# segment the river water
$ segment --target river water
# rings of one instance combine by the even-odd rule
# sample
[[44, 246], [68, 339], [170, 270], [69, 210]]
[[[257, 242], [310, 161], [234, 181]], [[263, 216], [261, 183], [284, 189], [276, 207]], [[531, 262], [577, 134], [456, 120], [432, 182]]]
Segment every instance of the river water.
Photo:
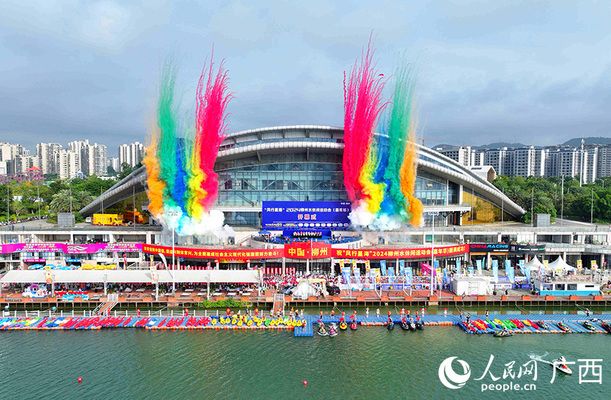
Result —
[[[519, 335], [503, 339], [465, 334], [456, 327], [429, 327], [423, 332], [388, 331], [381, 327], [361, 327], [355, 332], [343, 332], [337, 337], [294, 338], [291, 332], [267, 331], [148, 331], [132, 329], [93, 331], [22, 331], [0, 332], [0, 399], [50, 398], [59, 399], [273, 399], [280, 398], [303, 399], [413, 399], [536, 398], [559, 399], [571, 398], [606, 399], [611, 387], [611, 338], [606, 335]], [[530, 375], [502, 378], [506, 363], [515, 362], [515, 372], [535, 354], [549, 360], [562, 354], [570, 361], [581, 359], [602, 359], [602, 383], [578, 383], [578, 364], [573, 365], [574, 376], [558, 376], [552, 384], [552, 367], [537, 362], [537, 381]], [[439, 382], [438, 371], [440, 363], [452, 355], [469, 363], [471, 375], [464, 387], [454, 390], [447, 389]], [[500, 383], [535, 383], [537, 390], [525, 392], [482, 392], [481, 384], [496, 383], [490, 375], [476, 381], [483, 374], [491, 355], [495, 356], [490, 370]], [[456, 360], [451, 369], [461, 374], [461, 367]], [[79, 376], [83, 378], [82, 384], [76, 383]]]

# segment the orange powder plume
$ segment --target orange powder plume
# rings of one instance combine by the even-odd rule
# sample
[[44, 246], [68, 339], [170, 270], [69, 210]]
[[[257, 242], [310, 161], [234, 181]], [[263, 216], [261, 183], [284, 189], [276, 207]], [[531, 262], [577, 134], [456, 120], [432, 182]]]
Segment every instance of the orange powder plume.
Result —
[[160, 216], [163, 212], [163, 193], [166, 185], [160, 178], [160, 168], [159, 161], [157, 157], [157, 151], [159, 132], [159, 128], [153, 123], [151, 134], [151, 141], [149, 145], [146, 149], [146, 153], [143, 162], [147, 172], [147, 180], [149, 204], [149, 211], [154, 216]]

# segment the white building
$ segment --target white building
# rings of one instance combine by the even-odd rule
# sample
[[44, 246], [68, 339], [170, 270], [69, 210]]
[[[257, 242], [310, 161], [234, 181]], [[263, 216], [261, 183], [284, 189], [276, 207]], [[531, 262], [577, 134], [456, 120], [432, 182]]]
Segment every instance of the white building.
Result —
[[115, 172], [119, 172], [120, 168], [119, 158], [117, 157], [107, 158], [107, 166], [112, 168]]
[[[137, 166], [142, 160], [144, 155], [144, 144], [137, 142], [127, 144], [123, 144], [119, 146], [119, 166], [127, 164], [133, 167]], [[120, 172], [118, 168], [116, 171]]]
[[599, 178], [607, 177], [611, 176], [611, 145], [605, 145], [598, 148], [597, 173]]
[[[87, 146], [82, 153], [85, 157], [86, 167], [83, 171], [84, 174], [88, 175], [105, 176], [107, 171], [107, 146], [101, 144], [95, 143]], [[81, 161], [81, 165], [84, 163]]]
[[9, 161], [14, 160], [17, 155], [21, 155], [25, 154], [25, 150], [23, 146], [16, 144], [0, 142], [0, 161]]
[[59, 152], [62, 148], [61, 144], [55, 143], [40, 143], [36, 145], [37, 156], [39, 159], [40, 167], [43, 174], [57, 174], [59, 169]]
[[80, 154], [75, 151], [63, 149], [59, 151], [59, 175], [60, 179], [71, 179], [77, 177], [81, 173], [81, 169]]

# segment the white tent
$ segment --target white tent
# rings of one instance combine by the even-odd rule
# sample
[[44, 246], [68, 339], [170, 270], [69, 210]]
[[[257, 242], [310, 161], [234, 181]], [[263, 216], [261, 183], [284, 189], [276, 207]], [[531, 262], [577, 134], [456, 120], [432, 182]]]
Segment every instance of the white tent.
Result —
[[306, 280], [301, 280], [298, 284], [293, 290], [292, 295], [294, 299], [307, 300], [311, 296], [317, 296], [319, 292], [319, 289], [311, 283]]
[[544, 264], [540, 261], [538, 260], [537, 256], [536, 256], [531, 259], [531, 260], [524, 264], [523, 268], [530, 268], [531, 272], [533, 270], [537, 270], [541, 268], [544, 268]]
[[553, 271], [557, 273], [565, 273], [571, 271], [575, 271], [575, 268], [566, 263], [560, 255], [557, 259], [548, 265], [548, 268]]

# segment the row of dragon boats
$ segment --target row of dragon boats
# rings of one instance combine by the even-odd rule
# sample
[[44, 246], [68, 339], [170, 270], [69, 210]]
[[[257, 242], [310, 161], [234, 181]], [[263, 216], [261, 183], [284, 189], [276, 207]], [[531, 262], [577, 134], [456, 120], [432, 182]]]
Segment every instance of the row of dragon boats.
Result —
[[306, 324], [305, 320], [286, 318], [272, 318], [243, 315], [239, 316], [209, 317], [211, 316], [199, 317], [190, 316], [176, 317], [132, 317], [128, 316], [110, 317], [93, 316], [89, 317], [46, 317], [30, 318], [24, 317], [0, 318], [0, 330], [18, 330], [22, 329], [39, 330], [49, 329], [72, 330], [87, 330], [107, 328], [137, 328], [160, 329], [187, 329], [220, 328], [282, 328], [291, 329], [304, 326]]
[[[468, 333], [477, 334], [492, 334], [497, 337], [506, 337], [511, 336], [517, 332], [548, 332], [559, 331], [563, 333], [571, 333], [576, 331], [574, 327], [572, 329], [567, 323], [560, 321], [554, 322], [541, 320], [535, 321], [528, 319], [507, 319], [503, 320], [497, 319], [492, 320], [488, 319], [485, 320], [479, 319], [471, 321], [462, 322], [458, 324]], [[611, 335], [611, 325], [604, 321], [596, 319], [590, 319], [579, 323], [586, 331], [593, 332], [604, 331]]]

